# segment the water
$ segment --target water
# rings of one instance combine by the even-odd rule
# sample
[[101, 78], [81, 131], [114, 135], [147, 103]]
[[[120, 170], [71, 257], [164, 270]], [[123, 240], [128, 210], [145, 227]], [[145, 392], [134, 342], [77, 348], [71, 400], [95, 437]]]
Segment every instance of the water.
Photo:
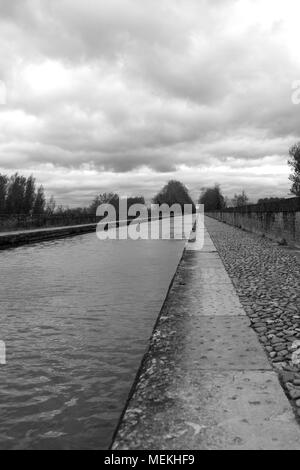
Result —
[[7, 366], [0, 365], [0, 449], [102, 449], [108, 446], [140, 363], [172, 277], [175, 271], [183, 250], [183, 241], [98, 241], [94, 233], [67, 239], [43, 243], [0, 252], [0, 340], [6, 341], [7, 355]]

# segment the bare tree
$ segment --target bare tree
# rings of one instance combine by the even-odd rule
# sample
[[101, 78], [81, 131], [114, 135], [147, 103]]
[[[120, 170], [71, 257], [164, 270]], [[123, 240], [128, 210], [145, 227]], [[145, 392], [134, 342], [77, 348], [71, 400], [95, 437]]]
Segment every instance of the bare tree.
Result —
[[0, 213], [4, 213], [6, 208], [6, 200], [8, 185], [8, 177], [5, 175], [0, 174]]
[[247, 205], [249, 201], [249, 199], [244, 190], [243, 190], [241, 194], [235, 194], [233, 199], [232, 202], [233, 207], [242, 207]]
[[290, 148], [289, 153], [290, 159], [289, 157], [288, 163], [291, 167], [293, 171], [293, 172], [289, 177], [289, 178], [292, 182], [291, 193], [295, 194], [296, 196], [300, 196], [300, 142], [297, 143]]
[[31, 175], [26, 181], [26, 185], [24, 197], [24, 214], [28, 215], [32, 212], [36, 196], [35, 182], [35, 178]]
[[226, 207], [225, 199], [218, 184], [215, 184], [215, 186], [211, 188], [203, 188], [200, 196], [199, 201], [200, 204], [204, 204], [205, 208], [205, 211], [210, 211], [221, 210]]
[[45, 199], [44, 190], [43, 186], [40, 186], [38, 189], [34, 205], [33, 210], [33, 214], [36, 215], [40, 215], [44, 214], [45, 210], [46, 201]]
[[45, 212], [46, 210], [47, 215], [53, 215], [55, 211], [56, 207], [56, 202], [54, 197], [53, 194], [47, 202]]

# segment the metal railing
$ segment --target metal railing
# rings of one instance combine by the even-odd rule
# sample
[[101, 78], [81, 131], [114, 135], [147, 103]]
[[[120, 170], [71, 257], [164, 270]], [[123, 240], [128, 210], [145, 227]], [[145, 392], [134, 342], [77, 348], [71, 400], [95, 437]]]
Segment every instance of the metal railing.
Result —
[[212, 211], [210, 212], [229, 212], [240, 213], [263, 212], [295, 212], [300, 211], [300, 197], [294, 197], [296, 198], [285, 199], [278, 201], [274, 201], [257, 204], [249, 204], [244, 206], [238, 207], [233, 207]]

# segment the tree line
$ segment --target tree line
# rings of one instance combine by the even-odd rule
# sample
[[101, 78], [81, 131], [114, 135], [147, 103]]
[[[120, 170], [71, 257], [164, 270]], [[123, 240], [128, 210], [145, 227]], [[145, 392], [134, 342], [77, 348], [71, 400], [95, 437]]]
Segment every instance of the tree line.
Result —
[[[250, 204], [249, 198], [244, 190], [239, 194], [234, 194], [233, 198], [224, 197], [219, 184], [215, 184], [215, 186], [211, 188], [205, 188], [203, 189], [199, 199], [199, 203], [205, 205], [205, 210], [208, 211], [222, 210], [226, 208], [240, 208], [246, 206]], [[285, 198], [275, 197], [267, 197], [258, 199], [256, 204], [260, 204], [273, 203], [278, 204], [286, 200]]]
[[46, 205], [46, 201], [43, 186], [36, 187], [36, 180], [32, 175], [27, 178], [16, 173], [10, 177], [6, 175], [0, 174], [0, 215], [9, 215], [13, 214], [20, 215], [36, 215], [44, 213]]
[[[120, 196], [116, 193], [111, 192], [98, 194], [92, 201], [88, 207], [71, 209], [57, 206], [53, 196], [47, 201], [45, 195], [44, 189], [42, 185], [37, 185], [36, 180], [32, 175], [28, 177], [16, 173], [11, 176], [0, 174], [0, 215], [4, 215], [8, 216], [13, 215], [35, 216], [44, 215], [61, 215], [72, 217], [90, 215], [95, 215], [98, 206], [103, 203], [112, 203], [118, 211]], [[206, 211], [219, 210], [228, 207], [241, 207], [249, 204], [249, 198], [244, 190], [239, 194], [235, 194], [231, 199], [223, 195], [219, 184], [215, 184], [213, 187], [203, 188], [200, 195], [198, 202], [205, 205]], [[184, 204], [191, 204], [195, 211], [195, 205], [186, 186], [179, 181], [171, 180], [153, 197], [152, 202], [160, 205], [164, 203], [170, 206], [177, 202], [182, 208]], [[289, 178], [292, 182], [291, 193], [300, 197], [300, 142], [290, 147], [288, 164], [292, 168], [292, 172]], [[128, 207], [135, 203], [145, 204], [145, 200], [143, 196], [128, 197]], [[270, 197], [272, 198], [262, 198], [258, 200], [258, 204], [269, 202], [278, 203], [285, 199], [283, 198]]]
[[[221, 188], [219, 184], [215, 184], [213, 187], [203, 188], [197, 203], [205, 205], [205, 211], [221, 210], [225, 208], [236, 208], [245, 206], [249, 204], [249, 198], [244, 189], [239, 193], [234, 194], [233, 198], [225, 197], [222, 193]], [[192, 204], [193, 210], [195, 209], [195, 205], [186, 186], [179, 181], [171, 180], [153, 197], [152, 202], [160, 205], [164, 203], [170, 206], [177, 202], [183, 207], [184, 204]], [[288, 163], [293, 171], [289, 178], [292, 182], [291, 193], [296, 196], [300, 196], [300, 142], [291, 147], [289, 151], [289, 158]], [[107, 202], [111, 202], [118, 208], [119, 195], [112, 193], [105, 193], [96, 197], [89, 209], [95, 212], [100, 203]], [[275, 197], [258, 198], [257, 204], [270, 203], [279, 203], [285, 200], [285, 198]], [[135, 198], [128, 199], [128, 205], [136, 203], [145, 203], [143, 196]]]
[[[215, 187], [203, 188], [198, 202], [205, 205], [206, 211], [220, 210], [231, 207], [242, 207], [249, 204], [249, 199], [244, 190], [239, 194], [235, 194], [233, 198], [224, 197], [219, 184], [215, 184]], [[291, 194], [300, 197], [300, 142], [298, 142], [289, 149], [289, 154], [288, 165], [291, 167], [292, 171], [289, 178], [292, 183], [290, 190]], [[273, 203], [278, 204], [286, 200], [286, 198], [274, 197], [259, 198], [256, 204]]]
[[244, 190], [239, 194], [234, 194], [233, 198], [228, 198], [223, 195], [219, 184], [215, 184], [213, 187], [207, 188], [203, 188], [198, 202], [205, 205], [205, 210], [208, 211], [221, 210], [225, 208], [234, 207], [243, 207], [249, 203], [249, 199], [247, 195]]

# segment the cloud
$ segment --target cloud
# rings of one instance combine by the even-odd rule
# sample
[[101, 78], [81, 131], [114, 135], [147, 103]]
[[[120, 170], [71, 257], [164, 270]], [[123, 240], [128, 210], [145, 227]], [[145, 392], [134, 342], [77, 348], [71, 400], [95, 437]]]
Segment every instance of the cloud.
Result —
[[170, 177], [181, 179], [196, 193], [201, 187], [219, 181], [227, 194], [244, 189], [254, 198], [265, 193], [287, 195], [289, 186], [287, 160], [288, 147], [299, 139], [299, 108], [291, 103], [292, 82], [300, 77], [300, 62], [297, 58], [295, 43], [300, 34], [295, 21], [299, 8], [295, 0], [286, 0], [284, 8], [279, 0], [273, 0], [271, 11], [269, 0], [148, 0], [112, 0], [108, 2], [96, 0], [55, 0], [48, 2], [37, 0], [2, 0], [0, 6], [0, 37], [1, 43], [0, 78], [7, 86], [7, 104], [0, 107], [0, 171], [32, 172], [63, 202], [70, 204], [86, 203], [96, 191], [113, 190], [130, 194], [145, 192], [149, 197]]

